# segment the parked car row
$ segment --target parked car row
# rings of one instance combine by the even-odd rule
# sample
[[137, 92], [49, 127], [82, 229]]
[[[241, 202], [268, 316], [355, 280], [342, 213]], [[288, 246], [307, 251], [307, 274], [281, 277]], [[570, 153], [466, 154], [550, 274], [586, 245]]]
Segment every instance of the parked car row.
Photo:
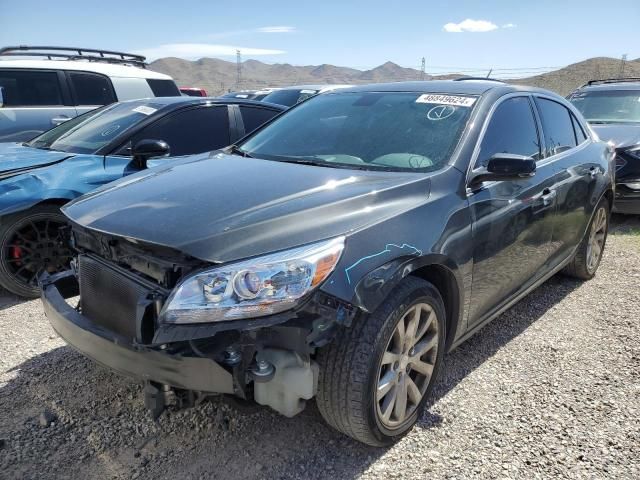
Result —
[[[602, 258], [615, 191], [616, 158], [622, 151], [600, 140], [574, 104], [546, 90], [465, 78], [454, 81], [409, 82], [323, 89], [307, 86], [272, 91], [259, 102], [245, 99], [156, 98], [112, 104], [58, 126], [23, 145], [5, 145], [9, 167], [0, 179], [2, 269], [30, 295], [40, 286], [43, 305], [52, 326], [65, 341], [95, 361], [145, 382], [145, 403], [156, 416], [168, 406], [188, 407], [211, 395], [229, 395], [268, 406], [288, 417], [300, 413], [312, 397], [330, 426], [369, 445], [390, 445], [413, 427], [428, 399], [444, 355], [558, 271], [586, 281], [595, 275]], [[0, 276], [0, 282], [19, 292], [18, 285]], [[578, 91], [571, 100], [578, 106], [585, 101]]]
[[581, 112], [594, 130], [601, 139], [612, 143], [616, 149], [616, 191], [613, 211], [625, 214], [640, 214], [640, 78], [593, 80], [571, 94], [569, 99]]

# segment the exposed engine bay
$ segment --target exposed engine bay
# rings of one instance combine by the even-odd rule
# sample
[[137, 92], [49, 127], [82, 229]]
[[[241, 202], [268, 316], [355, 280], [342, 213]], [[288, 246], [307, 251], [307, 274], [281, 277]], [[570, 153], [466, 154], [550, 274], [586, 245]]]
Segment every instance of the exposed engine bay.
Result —
[[[356, 312], [351, 306], [319, 291], [314, 292], [298, 309], [260, 318], [201, 324], [166, 325], [161, 322], [160, 314], [172, 291], [185, 277], [212, 265], [170, 249], [87, 230], [75, 225], [67, 233], [77, 254], [70, 271], [44, 278], [42, 282], [45, 307], [50, 317], [55, 314], [47, 306], [48, 295], [69, 298], [80, 294], [79, 304], [61, 320], [52, 319], [53, 328], [84, 354], [128, 375], [141, 378], [133, 363], [144, 363], [145, 404], [155, 418], [168, 406], [179, 408], [193, 406], [209, 395], [226, 394], [268, 406], [286, 416], [294, 416], [304, 409], [306, 400], [311, 399], [317, 391], [318, 369], [314, 356], [316, 349], [328, 343], [336, 334], [340, 325], [349, 325]], [[76, 341], [75, 326], [81, 323], [108, 342], [112, 343], [120, 350], [113, 350], [104, 343], [100, 346]]]

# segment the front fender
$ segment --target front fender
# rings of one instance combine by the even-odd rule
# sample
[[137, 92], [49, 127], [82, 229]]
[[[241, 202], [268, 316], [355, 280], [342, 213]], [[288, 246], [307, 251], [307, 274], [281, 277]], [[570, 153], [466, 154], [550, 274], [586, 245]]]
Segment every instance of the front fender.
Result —
[[0, 216], [4, 216], [10, 214], [26, 210], [40, 203], [54, 199], [59, 200], [68, 201], [80, 195], [80, 192], [68, 189], [53, 188], [48, 188], [47, 184], [37, 175], [27, 173], [15, 178], [7, 179], [0, 183]]
[[[441, 254], [430, 254], [418, 257], [402, 257], [394, 259], [364, 275], [355, 286], [353, 299], [351, 303], [368, 312], [374, 312], [395, 287], [399, 284], [401, 280], [422, 268], [430, 266], [436, 266], [445, 268], [455, 280], [456, 294], [460, 298], [462, 290], [463, 280], [460, 270], [453, 260]], [[463, 299], [459, 298], [458, 305], [463, 305]]]

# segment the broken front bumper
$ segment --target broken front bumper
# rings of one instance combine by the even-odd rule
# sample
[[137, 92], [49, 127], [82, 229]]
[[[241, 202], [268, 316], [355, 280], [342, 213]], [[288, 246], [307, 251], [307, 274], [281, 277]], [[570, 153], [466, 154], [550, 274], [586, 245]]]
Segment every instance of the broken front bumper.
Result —
[[67, 343], [86, 356], [97, 362], [125, 375], [144, 381], [152, 381], [181, 389], [198, 391], [206, 393], [234, 393], [232, 374], [214, 361], [208, 358], [190, 357], [166, 353], [159, 350], [136, 345], [106, 329], [94, 324], [66, 302], [61, 291], [65, 291], [75, 279], [62, 275], [49, 277], [45, 275], [41, 280], [42, 292], [42, 300], [46, 316], [54, 329]]

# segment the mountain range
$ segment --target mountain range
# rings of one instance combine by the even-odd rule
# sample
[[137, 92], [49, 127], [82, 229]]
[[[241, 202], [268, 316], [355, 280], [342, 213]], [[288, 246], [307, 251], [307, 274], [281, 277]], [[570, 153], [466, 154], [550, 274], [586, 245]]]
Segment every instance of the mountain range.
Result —
[[[419, 80], [422, 75], [420, 71], [412, 68], [406, 68], [389, 61], [370, 70], [363, 70], [326, 64], [318, 65], [296, 66], [288, 64], [268, 64], [252, 59], [241, 62], [241, 89], [254, 89], [304, 84], [356, 84]], [[204, 87], [211, 96], [237, 89], [237, 63], [214, 58], [204, 58], [194, 61], [171, 57], [159, 59], [151, 63], [149, 68], [172, 76], [180, 86]], [[531, 85], [550, 89], [562, 95], [566, 95], [579, 86], [594, 78], [617, 78], [621, 72], [621, 60], [605, 57], [596, 57], [572, 64], [557, 70], [530, 77], [505, 80], [511, 83]], [[624, 77], [640, 77], [640, 59], [625, 62]], [[427, 80], [458, 78], [463, 74], [435, 75], [426, 74]]]

